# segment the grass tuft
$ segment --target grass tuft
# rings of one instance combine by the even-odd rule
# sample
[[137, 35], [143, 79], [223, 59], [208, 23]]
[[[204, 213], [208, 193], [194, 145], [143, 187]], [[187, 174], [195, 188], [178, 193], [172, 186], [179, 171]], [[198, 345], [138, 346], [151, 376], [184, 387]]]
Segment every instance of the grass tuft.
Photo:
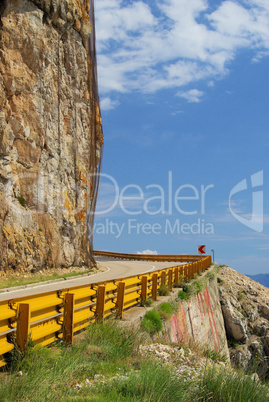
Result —
[[162, 284], [158, 290], [159, 297], [160, 296], [168, 296], [170, 294], [170, 290], [168, 286], [169, 285], [163, 284]]
[[269, 401], [268, 389], [266, 386], [260, 385], [254, 380], [249, 377], [237, 372], [225, 369], [216, 369], [213, 367], [207, 370], [206, 370], [200, 384], [198, 393], [196, 396], [197, 400], [217, 402], [222, 401], [239, 401], [237, 402]]
[[153, 309], [152, 311], [148, 311], [145, 315], [145, 316], [141, 323], [142, 329], [148, 332], [152, 335], [155, 333], [159, 332], [162, 328], [162, 324], [160, 315], [155, 311]]
[[165, 321], [169, 320], [171, 317], [173, 312], [173, 308], [171, 304], [167, 302], [163, 302], [165, 303], [161, 303], [156, 309], [157, 313], [160, 315], [161, 319], [163, 319]]
[[185, 301], [185, 300], [189, 299], [189, 297], [188, 292], [187, 294], [184, 290], [181, 290], [178, 292], [178, 296], [179, 300]]
[[145, 307], [149, 307], [152, 306], [153, 302], [154, 301], [150, 298], [146, 298], [148, 299], [141, 301], [141, 306]]
[[114, 381], [106, 384], [97, 386], [96, 391], [103, 394], [106, 401], [162, 401], [166, 400], [172, 402], [187, 400], [189, 396], [189, 384], [175, 377], [170, 369], [153, 362], [145, 362], [142, 366], [140, 371], [133, 372], [126, 378], [115, 379]]

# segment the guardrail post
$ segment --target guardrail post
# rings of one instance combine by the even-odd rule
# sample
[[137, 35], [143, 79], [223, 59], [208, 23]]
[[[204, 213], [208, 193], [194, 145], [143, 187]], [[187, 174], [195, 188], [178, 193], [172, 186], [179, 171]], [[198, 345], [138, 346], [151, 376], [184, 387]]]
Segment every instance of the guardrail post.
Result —
[[173, 277], [173, 271], [171, 268], [168, 272], [168, 286], [171, 292], [173, 287], [173, 281], [172, 283]]
[[21, 351], [25, 351], [27, 348], [28, 339], [30, 331], [30, 304], [20, 303], [18, 307], [17, 323], [16, 342], [18, 346]]
[[193, 262], [191, 262], [188, 267], [189, 275], [189, 280], [193, 279], [192, 278], [193, 264]]
[[178, 281], [179, 279], [179, 284], [182, 284], [183, 281], [184, 271], [182, 264], [178, 269], [179, 276]]
[[188, 265], [184, 265], [184, 275], [185, 281], [188, 281], [189, 279], [189, 269]]
[[180, 268], [176, 267], [174, 273], [174, 283], [177, 284], [179, 283], [179, 269]]
[[194, 267], [194, 263], [193, 262], [189, 264], [189, 278], [190, 280], [193, 279]]
[[187, 276], [187, 272], [186, 265], [183, 265], [182, 268], [182, 276], [183, 274], [182, 281], [185, 282], [186, 282], [188, 278]]
[[122, 315], [124, 302], [125, 284], [125, 282], [120, 282], [118, 286], [117, 296], [116, 309], [116, 318], [118, 318], [122, 319]]
[[141, 303], [145, 302], [147, 298], [147, 276], [142, 276], [141, 281]]
[[64, 309], [64, 314], [63, 335], [63, 339], [66, 343], [68, 345], [72, 345], [73, 341], [73, 336], [74, 316], [74, 303], [75, 295], [70, 293], [66, 293], [68, 294], [65, 294]]
[[155, 302], [157, 299], [157, 290], [158, 278], [158, 274], [153, 274], [152, 279], [152, 298]]
[[105, 303], [105, 286], [103, 285], [99, 285], [101, 286], [98, 286], [97, 294], [96, 309], [96, 321], [99, 322], [103, 320]]
[[161, 285], [165, 285], [166, 281], [166, 273], [164, 270], [161, 274]]

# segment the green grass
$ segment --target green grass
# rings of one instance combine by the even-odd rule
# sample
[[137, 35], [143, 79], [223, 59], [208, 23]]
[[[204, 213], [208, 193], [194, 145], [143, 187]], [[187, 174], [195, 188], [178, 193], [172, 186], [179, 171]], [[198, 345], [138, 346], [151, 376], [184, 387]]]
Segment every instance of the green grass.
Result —
[[199, 401], [208, 401], [217, 402], [221, 401], [226, 402], [226, 401], [243, 402], [264, 402], [269, 401], [269, 389], [265, 386], [259, 384], [247, 376], [238, 372], [232, 371], [226, 368], [216, 370], [213, 366], [213, 368], [206, 370], [200, 384], [199, 390], [195, 398], [199, 398]]
[[[55, 346], [51, 348], [43, 348], [38, 346], [29, 348], [22, 359], [17, 355], [13, 357], [12, 371], [13, 375], [6, 376], [0, 382], [0, 401], [27, 401], [64, 400], [77, 394], [75, 387], [77, 383], [85, 382], [86, 379], [92, 379], [96, 374], [100, 374], [110, 376], [122, 370], [131, 370], [133, 363], [130, 356], [135, 353], [140, 338], [135, 331], [128, 330], [124, 330], [118, 326], [117, 322], [107, 322], [99, 325], [92, 324], [86, 333], [85, 338], [75, 346], [67, 347]], [[19, 371], [23, 372], [21, 376], [16, 376]]]
[[178, 299], [183, 301], [189, 299], [189, 297], [188, 293], [184, 292], [186, 291], [180, 290], [178, 293]]
[[226, 363], [227, 361], [227, 357], [219, 352], [217, 352], [207, 347], [205, 347], [203, 351], [203, 355], [211, 360], [215, 362], [221, 362]]
[[168, 286], [169, 285], [163, 284], [162, 284], [158, 290], [158, 295], [161, 296], [168, 296], [170, 294], [170, 290]]
[[[84, 337], [72, 347], [66, 347], [63, 343], [50, 348], [34, 347], [29, 347], [24, 356], [19, 353], [13, 353], [10, 374], [0, 377], [0, 401], [6, 402], [15, 401], [35, 402], [50, 401], [120, 401], [155, 402], [172, 401], [224, 401], [244, 402], [253, 401], [269, 401], [267, 387], [260, 385], [249, 377], [231, 370], [226, 365], [225, 369], [214, 367], [202, 373], [200, 379], [193, 380], [184, 378], [179, 375], [175, 375], [173, 361], [170, 366], [162, 365], [155, 360], [137, 355], [138, 345], [143, 342], [143, 332], [130, 329], [122, 329], [117, 321], [108, 321], [100, 324], [91, 324]], [[86, 386], [88, 381], [92, 386]], [[212, 353], [209, 357], [212, 361]]]
[[157, 312], [164, 321], [166, 321], [170, 319], [172, 315], [173, 311], [173, 305], [172, 307], [171, 303], [165, 302], [163, 303], [161, 303], [156, 309]]
[[146, 298], [148, 299], [141, 301], [140, 305], [144, 307], [148, 307], [152, 306], [153, 302], [154, 301], [150, 298]]
[[152, 335], [157, 332], [159, 332], [162, 328], [162, 324], [160, 315], [156, 311], [152, 310], [153, 311], [148, 311], [142, 321], [141, 324], [143, 330], [150, 333]]
[[97, 392], [104, 395], [95, 400], [105, 401], [146, 401], [162, 401], [166, 400], [170, 402], [177, 401], [187, 401], [190, 393], [190, 384], [176, 378], [170, 369], [154, 362], [144, 362], [142, 365], [141, 370], [133, 372], [125, 379], [117, 379], [110, 383], [96, 387]]
[[84, 271], [83, 272], [81, 268], [78, 272], [61, 273], [56, 272], [49, 274], [38, 273], [31, 274], [31, 276], [23, 278], [10, 274], [8, 278], [1, 278], [0, 281], [0, 289], [1, 289], [18, 286], [23, 286], [28, 284], [32, 284], [52, 280], [62, 279], [66, 279], [71, 277], [75, 277], [84, 274], [91, 273], [93, 269], [89, 269]]
[[207, 273], [206, 273], [205, 277], [209, 279], [207, 280], [214, 280], [216, 276], [216, 272], [215, 269], [211, 271]]

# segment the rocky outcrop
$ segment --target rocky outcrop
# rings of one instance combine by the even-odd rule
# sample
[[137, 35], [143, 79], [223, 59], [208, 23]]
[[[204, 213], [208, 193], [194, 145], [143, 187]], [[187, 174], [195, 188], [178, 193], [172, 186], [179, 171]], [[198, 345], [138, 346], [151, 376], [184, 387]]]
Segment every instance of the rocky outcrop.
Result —
[[269, 289], [228, 267], [223, 267], [218, 274], [219, 291], [226, 332], [230, 349], [231, 363], [246, 370], [253, 369], [257, 370], [259, 374], [268, 378], [269, 370]]
[[87, 222], [87, 213], [94, 208], [96, 184], [93, 176], [97, 169], [103, 140], [99, 110], [94, 51], [93, 19], [90, 19], [90, 0], [10, 0], [1, 2], [0, 10], [0, 269], [31, 270], [44, 267], [79, 265], [82, 260], [88, 261], [90, 257]]

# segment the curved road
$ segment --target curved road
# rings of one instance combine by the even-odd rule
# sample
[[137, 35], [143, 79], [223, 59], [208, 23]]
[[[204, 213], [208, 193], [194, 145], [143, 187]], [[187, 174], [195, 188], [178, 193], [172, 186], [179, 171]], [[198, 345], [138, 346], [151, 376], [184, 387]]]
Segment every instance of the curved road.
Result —
[[9, 290], [1, 293], [1, 288], [0, 291], [0, 301], [8, 300], [18, 298], [64, 289], [110, 280], [146, 273], [163, 268], [172, 267], [181, 263], [177, 262], [140, 261], [120, 260], [114, 258], [102, 257], [98, 256], [95, 258], [97, 263], [107, 268], [107, 270], [103, 272], [98, 272], [95, 274], [75, 278], [71, 278], [66, 280], [55, 281], [48, 283], [42, 283], [23, 286], [19, 288]]

